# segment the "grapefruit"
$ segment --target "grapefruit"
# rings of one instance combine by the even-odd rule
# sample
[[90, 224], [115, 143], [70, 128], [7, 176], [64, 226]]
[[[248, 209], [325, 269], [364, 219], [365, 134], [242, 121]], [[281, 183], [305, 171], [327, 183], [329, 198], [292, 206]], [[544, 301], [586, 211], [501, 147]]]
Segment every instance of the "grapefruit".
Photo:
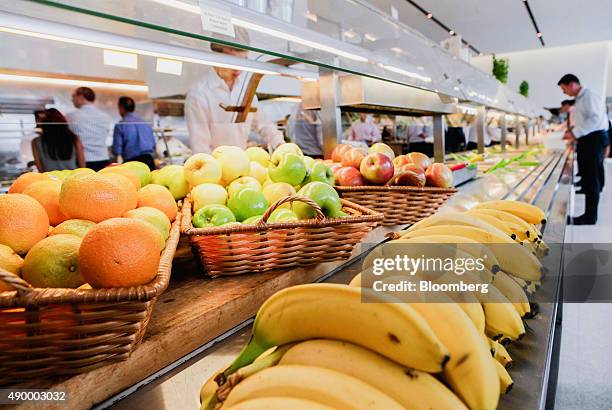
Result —
[[138, 191], [138, 207], [153, 207], [165, 213], [171, 222], [175, 220], [178, 210], [178, 208], [175, 200], [173, 196], [167, 188], [163, 186], [155, 184], [150, 184], [145, 186]]
[[129, 287], [143, 285], [154, 279], [157, 273], [160, 259], [158, 236], [156, 231], [149, 223], [133, 218], [113, 218], [102, 222], [91, 228], [83, 239], [79, 253], [79, 264], [84, 280], [94, 288]]
[[[59, 203], [61, 212], [70, 219], [82, 219], [89, 220], [96, 223], [111, 218], [121, 216], [128, 208], [128, 197], [126, 189], [119, 184], [116, 178], [126, 178], [116, 174], [111, 175], [91, 174], [75, 174], [66, 179], [62, 186]], [[128, 185], [133, 189], [133, 186], [126, 180]]]
[[0, 243], [10, 247], [17, 253], [23, 255], [33, 246], [38, 242], [46, 237], [49, 230], [49, 219], [44, 207], [32, 197], [22, 194], [8, 194], [4, 195], [0, 195]]
[[9, 189], [7, 193], [22, 193], [25, 188], [31, 184], [35, 182], [42, 181], [48, 181], [53, 179], [45, 174], [30, 172], [21, 175], [15, 180]]
[[122, 189], [126, 197], [126, 206], [125, 211], [127, 211], [136, 208], [138, 203], [137, 190], [134, 186], [132, 182], [126, 177], [120, 174], [116, 173], [109, 172], [103, 175], [108, 177], [117, 183]]
[[62, 184], [62, 182], [54, 180], [42, 181], [34, 182], [24, 189], [23, 194], [30, 196], [39, 202], [46, 210], [51, 226], [55, 226], [68, 219], [60, 210], [59, 205], [59, 200]]
[[62, 234], [70, 234], [75, 235], [81, 237], [81, 238], [85, 236], [89, 229], [95, 225], [95, 223], [91, 221], [80, 219], [70, 219], [65, 221], [58, 225], [49, 232], [49, 236], [53, 235]]
[[[17, 254], [9, 247], [5, 245], [0, 245], [0, 268], [1, 268], [18, 276], [20, 276], [23, 263], [23, 259]], [[14, 289], [11, 286], [7, 284], [0, 280], [0, 292]]]
[[46, 238], [39, 242], [29, 251], [24, 260], [22, 271], [22, 275], [25, 280], [35, 287], [42, 288], [76, 288], [80, 286], [84, 283], [80, 275], [78, 262], [79, 258], [79, 250], [82, 239], [76, 235], [64, 234], [60, 234]]

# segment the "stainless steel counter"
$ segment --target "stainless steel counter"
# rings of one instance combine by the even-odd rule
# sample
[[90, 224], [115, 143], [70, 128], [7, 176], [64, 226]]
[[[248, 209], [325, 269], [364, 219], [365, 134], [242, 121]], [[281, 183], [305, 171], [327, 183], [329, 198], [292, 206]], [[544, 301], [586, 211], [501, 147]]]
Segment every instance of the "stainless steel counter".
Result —
[[[565, 218], [571, 183], [572, 154], [566, 152], [556, 151], [541, 154], [539, 166], [504, 170], [485, 175], [460, 187], [459, 192], [440, 210], [468, 209], [480, 201], [499, 198], [518, 199], [533, 203], [547, 210], [550, 219], [543, 231], [545, 240], [550, 243], [562, 243], [565, 229]], [[118, 409], [146, 408], [151, 409], [191, 409], [199, 407], [199, 390], [202, 383], [234, 358], [249, 338], [251, 320], [240, 325], [144, 380], [95, 407], [99, 409], [111, 407]], [[514, 390], [502, 398], [500, 409], [541, 409], [554, 395], [558, 357], [558, 330], [555, 326], [559, 312], [556, 303], [540, 304], [540, 314], [527, 322], [528, 333], [524, 339], [508, 348], [516, 364], [509, 371], [515, 382]], [[319, 281], [346, 283], [360, 270], [364, 253], [321, 277]], [[557, 274], [544, 279], [539, 292], [544, 292], [556, 301], [560, 286]]]

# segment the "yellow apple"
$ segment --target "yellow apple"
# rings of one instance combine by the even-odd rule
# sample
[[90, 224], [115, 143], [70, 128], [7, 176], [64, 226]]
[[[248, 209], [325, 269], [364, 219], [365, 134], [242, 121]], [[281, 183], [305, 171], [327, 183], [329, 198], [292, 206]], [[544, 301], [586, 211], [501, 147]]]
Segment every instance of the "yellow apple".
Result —
[[245, 151], [244, 151], [238, 147], [232, 146], [219, 146], [212, 152], [212, 156], [221, 162], [222, 172], [221, 184], [225, 186], [234, 180], [242, 176], [248, 176], [250, 172], [250, 161]]
[[262, 187], [260, 183], [255, 178], [248, 176], [238, 178], [233, 181], [228, 185], [227, 190], [229, 197], [230, 198], [236, 194], [240, 190], [247, 187], [257, 189], [255, 190], [261, 191]]
[[270, 154], [267, 151], [260, 147], [249, 147], [246, 151], [248, 157], [252, 162], [256, 162], [260, 164], [264, 167], [267, 167], [270, 158]]
[[268, 170], [258, 162], [252, 161], [251, 160], [250, 167], [250, 174], [248, 175], [258, 180], [262, 185], [268, 178]]
[[207, 205], [214, 204], [225, 205], [228, 198], [228, 193], [221, 185], [210, 183], [205, 183], [197, 186], [192, 189], [191, 194], [194, 204], [194, 212], [197, 211]]
[[186, 180], [192, 187], [195, 186], [206, 183], [212, 183], [217, 184], [221, 181], [222, 171], [221, 162], [209, 154], [202, 153], [198, 153], [188, 158], [184, 165], [184, 175]]
[[[268, 201], [271, 205], [278, 200], [282, 198], [296, 194], [296, 191], [294, 187], [287, 183], [281, 182], [271, 183], [263, 187], [263, 192], [264, 196]], [[290, 208], [290, 204], [286, 203], [281, 206], [283, 208]]]

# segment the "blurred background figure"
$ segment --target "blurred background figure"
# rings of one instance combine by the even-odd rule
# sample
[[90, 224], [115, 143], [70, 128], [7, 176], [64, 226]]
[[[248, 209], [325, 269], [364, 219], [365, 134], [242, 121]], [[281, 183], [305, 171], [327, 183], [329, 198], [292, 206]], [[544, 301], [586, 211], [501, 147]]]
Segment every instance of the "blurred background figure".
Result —
[[40, 136], [32, 139], [32, 152], [34, 157], [34, 161], [39, 172], [45, 172], [57, 170], [71, 170], [85, 166], [83, 147], [78, 136], [69, 129], [66, 118], [56, 109], [52, 108], [44, 111], [36, 121], [41, 121], [39, 125], [41, 131]]
[[316, 158], [323, 158], [323, 137], [321, 121], [319, 112], [315, 110], [310, 110], [304, 109], [302, 103], [300, 103], [290, 117], [287, 126], [288, 134], [289, 138], [301, 148], [304, 154]]
[[117, 156], [117, 162], [139, 161], [148, 165], [151, 170], [155, 169], [153, 154], [155, 153], [156, 141], [151, 125], [147, 123], [140, 117], [134, 113], [135, 107], [134, 99], [124, 96], [119, 98], [118, 103], [118, 109], [119, 113], [122, 118], [114, 127], [112, 150], [113, 154]]
[[376, 125], [372, 121], [370, 117], [365, 113], [358, 113], [358, 120], [353, 123], [350, 128], [348, 134], [348, 140], [364, 142], [368, 145], [381, 140], [381, 134]]

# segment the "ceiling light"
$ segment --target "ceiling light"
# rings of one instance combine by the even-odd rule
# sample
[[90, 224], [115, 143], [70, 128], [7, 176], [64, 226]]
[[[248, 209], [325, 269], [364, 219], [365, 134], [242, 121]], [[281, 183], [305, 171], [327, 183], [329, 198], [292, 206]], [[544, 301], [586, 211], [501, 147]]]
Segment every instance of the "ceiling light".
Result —
[[394, 66], [388, 65], [380, 64], [380, 66], [387, 70], [400, 74], [416, 79], [420, 80], [424, 82], [431, 82], [432, 80], [430, 77], [424, 76], [417, 73], [411, 72]]
[[376, 38], [374, 35], [367, 33], [365, 34], [364, 35], [365, 39], [367, 39], [369, 41], [373, 42], [377, 40], [377, 36]]
[[351, 30], [347, 30], [343, 32], [343, 35], [348, 38], [353, 38], [358, 35], [357, 34], [357, 33]]
[[543, 33], [539, 32], [535, 35], [539, 38], [543, 37], [542, 36], [542, 34]]
[[[236, 17], [232, 17], [231, 22], [238, 26], [256, 31], [276, 37], [283, 40], [289, 41], [340, 56], [362, 62], [367, 62], [368, 59], [359, 55], [312, 41], [281, 31], [262, 26]], [[177, 0], [150, 0], [156, 3], [201, 15], [201, 10], [199, 6], [185, 3]]]
[[391, 50], [397, 53], [403, 53], [403, 50], [401, 48], [397, 47], [392, 47]]
[[305, 17], [310, 20], [316, 23], [318, 20], [318, 18], [316, 14], [311, 12], [307, 10], [304, 14]]
[[105, 49], [103, 51], [103, 59], [104, 65], [109, 66], [121, 67], [122, 68], [137, 69], [138, 65], [138, 58], [137, 54], [118, 51]]
[[182, 73], [182, 62], [180, 61], [161, 58], [157, 58], [156, 65], [156, 70], [158, 73], [171, 74], [180, 76]]
[[455, 33], [454, 30], [449, 30], [449, 34], [452, 36], [456, 34]]
[[433, 18], [433, 14], [431, 13], [427, 13], [426, 16], [426, 18], [431, 19]]
[[38, 76], [26, 76], [10, 74], [0, 74], [0, 81], [18, 82], [27, 83], [35, 83], [42, 84], [61, 85], [74, 87], [85, 86], [83, 87], [101, 88], [125, 90], [133, 91], [148, 92], [148, 87], [144, 85], [107, 82], [99, 81], [79, 80], [64, 78], [58, 78]]

